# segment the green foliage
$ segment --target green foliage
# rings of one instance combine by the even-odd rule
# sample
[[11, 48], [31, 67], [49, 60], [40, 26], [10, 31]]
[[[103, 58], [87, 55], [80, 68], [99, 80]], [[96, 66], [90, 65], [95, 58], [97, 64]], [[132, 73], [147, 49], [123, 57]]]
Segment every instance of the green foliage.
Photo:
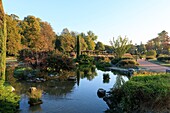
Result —
[[65, 29], [64, 28], [60, 36], [57, 36], [57, 37], [56, 41], [55, 46], [59, 51], [66, 52], [74, 51], [75, 50], [76, 42], [76, 37], [74, 36], [67, 30], [64, 32]]
[[29, 102], [30, 103], [35, 103], [40, 101], [42, 96], [42, 90], [38, 89], [37, 89], [35, 90], [34, 90], [30, 92], [28, 92]]
[[105, 47], [102, 42], [97, 42], [95, 49], [96, 50], [102, 50], [100, 51], [105, 50]]
[[168, 35], [168, 32], [164, 30], [160, 32], [157, 37], [152, 39], [147, 42], [146, 47], [148, 50], [153, 50], [151, 49], [156, 50], [157, 53], [160, 54], [169, 54], [169, 50], [170, 48], [169, 44], [170, 42], [169, 38], [170, 38]]
[[96, 45], [94, 41], [98, 38], [97, 37], [92, 31], [88, 31], [87, 34], [87, 36], [84, 36], [84, 39], [87, 45], [87, 50], [94, 50]]
[[106, 52], [107, 50], [107, 53], [112, 53], [113, 51], [113, 47], [108, 45], [104, 45], [105, 49]]
[[29, 48], [36, 48], [36, 42], [39, 40], [41, 28], [40, 27], [39, 19], [33, 16], [28, 16], [26, 17], [25, 17], [23, 21], [21, 21], [20, 25], [22, 29], [21, 33], [23, 37], [21, 41], [23, 45], [24, 45]]
[[110, 41], [111, 44], [114, 50], [115, 56], [116, 58], [120, 58], [128, 51], [131, 46], [130, 43], [131, 45], [131, 41], [129, 41], [127, 37], [123, 38], [122, 38], [120, 35], [116, 41], [113, 37], [113, 41]]
[[170, 56], [161, 56], [163, 57], [158, 57], [157, 60], [163, 62], [170, 62]]
[[53, 72], [60, 72], [62, 70], [71, 70], [75, 69], [75, 66], [72, 58], [68, 58], [67, 56], [58, 56], [55, 54], [50, 56], [49, 56], [46, 61], [45, 66], [46, 64], [46, 71]]
[[17, 56], [19, 51], [21, 48], [21, 34], [19, 33], [20, 31], [20, 27], [18, 25], [19, 22], [18, 21], [16, 18], [16, 16], [12, 15], [6, 15], [7, 23], [7, 53], [8, 55], [12, 55]]
[[134, 60], [123, 60], [119, 61], [116, 65], [117, 67], [130, 68], [137, 68], [137, 67], [139, 64]]
[[120, 58], [115, 58], [111, 60], [111, 62], [114, 66], [115, 65], [122, 59]]
[[110, 67], [111, 67], [111, 66], [110, 62], [106, 62], [102, 60], [100, 61], [99, 61], [95, 63], [97, 68], [97, 69], [104, 70], [106, 69], [104, 68]]
[[146, 60], [154, 59], [156, 57], [154, 56], [146, 56]]
[[[122, 111], [131, 112], [135, 111], [136, 110], [141, 112], [145, 112], [143, 111], [139, 111], [143, 109], [142, 108], [146, 110], [148, 109], [154, 111], [159, 110], [159, 112], [164, 112], [160, 110], [166, 110], [166, 107], [169, 107], [170, 97], [169, 98], [170, 92], [170, 74], [151, 74], [153, 75], [137, 76], [133, 77], [120, 88], [118, 89], [113, 89], [111, 100], [112, 100], [114, 104], [113, 104], [110, 106], [114, 109], [122, 109]], [[118, 103], [115, 103], [116, 101]]]
[[156, 57], [156, 53], [157, 54], [155, 50], [151, 50], [147, 52], [146, 55], [147, 56], [152, 56]]
[[93, 64], [94, 60], [93, 57], [91, 57], [87, 55], [80, 55], [78, 59], [77, 58], [77, 62], [79, 62], [79, 64]]
[[80, 36], [77, 36], [77, 57], [78, 59], [81, 53], [81, 47], [80, 40]]
[[14, 73], [14, 77], [18, 79], [25, 80], [28, 78], [28, 74], [31, 74], [32, 70], [33, 72], [32, 68], [28, 67], [17, 67], [19, 68], [15, 68]]
[[14, 93], [9, 90], [10, 86], [8, 85], [9, 86], [4, 86], [3, 83], [5, 82], [1, 81], [0, 82], [0, 112], [5, 113], [14, 113], [18, 111], [19, 107], [19, 103], [20, 97]]
[[3, 7], [2, 0], [0, 2], [0, 79], [5, 80], [5, 76], [6, 64], [6, 40], [7, 34], [6, 23], [6, 19]]

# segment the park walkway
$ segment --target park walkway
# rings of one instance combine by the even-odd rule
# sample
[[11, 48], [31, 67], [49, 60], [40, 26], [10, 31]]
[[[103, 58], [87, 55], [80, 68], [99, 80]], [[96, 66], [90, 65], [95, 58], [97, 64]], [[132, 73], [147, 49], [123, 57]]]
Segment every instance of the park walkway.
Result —
[[170, 67], [167, 67], [156, 64], [146, 61], [143, 59], [138, 59], [138, 63], [139, 63], [141, 67], [146, 69], [149, 70], [156, 72], [166, 72], [166, 69], [169, 69], [170, 71]]

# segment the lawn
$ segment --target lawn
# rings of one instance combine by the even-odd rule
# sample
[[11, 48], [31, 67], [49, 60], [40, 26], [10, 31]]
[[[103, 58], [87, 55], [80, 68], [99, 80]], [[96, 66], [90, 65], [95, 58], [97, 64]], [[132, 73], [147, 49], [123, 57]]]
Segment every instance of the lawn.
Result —
[[148, 61], [150, 62], [164, 66], [169, 67], [170, 67], [170, 63], [161, 62], [155, 59], [150, 60]]

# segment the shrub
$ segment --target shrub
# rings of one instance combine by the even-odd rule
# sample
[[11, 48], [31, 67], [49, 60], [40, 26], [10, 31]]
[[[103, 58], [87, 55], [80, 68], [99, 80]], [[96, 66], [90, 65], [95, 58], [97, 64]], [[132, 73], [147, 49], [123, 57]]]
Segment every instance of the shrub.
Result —
[[157, 54], [155, 50], [151, 50], [147, 52], [146, 55], [147, 56], [151, 56], [156, 57], [156, 53]]
[[53, 72], [60, 72], [60, 70], [71, 70], [75, 69], [75, 66], [72, 58], [67, 58], [69, 57], [64, 56], [50, 55], [52, 56], [48, 57], [45, 66], [46, 64], [45, 68], [46, 66], [46, 71]]
[[77, 62], [79, 62], [81, 64], [93, 64], [94, 60], [93, 57], [91, 57], [87, 55], [80, 55], [78, 59], [77, 58]]
[[32, 68], [28, 67], [17, 67], [16, 69], [15, 67], [14, 73], [14, 77], [19, 79], [26, 80], [28, 78], [28, 74], [32, 72], [33, 71]]
[[170, 78], [170, 74], [152, 74], [150, 75], [134, 76], [119, 89], [113, 89], [112, 92], [110, 99], [112, 102], [111, 106], [109, 107], [113, 108], [112, 110], [118, 109], [122, 109], [122, 111], [131, 112], [137, 111], [140, 112], [144, 112], [143, 109], [145, 109], [145, 113], [148, 109], [149, 110], [153, 112], [166, 112], [168, 111], [167, 108], [170, 107], [169, 101], [170, 103], [170, 96], [169, 98], [170, 92], [170, 83], [169, 85]]
[[140, 65], [134, 60], [122, 60], [120, 61], [115, 65], [119, 67], [129, 68], [133, 68], [134, 66], [134, 68], [138, 65]]
[[28, 93], [29, 101], [29, 103], [35, 103], [40, 101], [42, 96], [42, 90], [38, 89], [34, 90], [33, 90]]
[[114, 58], [116, 59], [112, 59], [111, 62], [114, 66], [115, 65], [122, 59], [118, 58]]
[[146, 60], [154, 59], [156, 57], [154, 56], [146, 56]]
[[170, 60], [170, 56], [161, 56], [163, 57], [158, 57], [157, 60], [163, 62], [169, 62]]
[[[18, 111], [19, 107], [20, 96], [16, 95], [15, 93], [10, 91], [11, 90], [7, 90], [7, 87], [6, 87], [1, 84], [0, 85], [0, 112], [5, 113], [14, 113]], [[3, 83], [1, 80], [0, 83]]]

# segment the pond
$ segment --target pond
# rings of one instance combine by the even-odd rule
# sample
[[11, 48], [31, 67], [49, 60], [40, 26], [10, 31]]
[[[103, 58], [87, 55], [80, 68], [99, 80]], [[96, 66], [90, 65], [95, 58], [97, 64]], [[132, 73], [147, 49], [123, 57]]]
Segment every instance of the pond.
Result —
[[[111, 88], [112, 88], [116, 81], [116, 77], [120, 75], [114, 75], [112, 72], [108, 71], [104, 72], [96, 69], [95, 74], [96, 72], [95, 76], [91, 77], [82, 77], [77, 81], [55, 81], [53, 80], [42, 83], [23, 83], [19, 82], [14, 84], [14, 88], [15, 86], [17, 91], [21, 96], [20, 107], [20, 113], [102, 113], [108, 109], [108, 107], [106, 103], [100, 98], [98, 98], [97, 94], [97, 90], [100, 88], [106, 89], [107, 91]], [[34, 86], [44, 90], [44, 92], [42, 97], [43, 103], [43, 104], [37, 106], [31, 107], [29, 106], [28, 101], [28, 97], [25, 95], [30, 86]], [[110, 80], [106, 82], [103, 81], [103, 73], [109, 73], [110, 77]], [[128, 78], [123, 76], [121, 77], [127, 82]]]

